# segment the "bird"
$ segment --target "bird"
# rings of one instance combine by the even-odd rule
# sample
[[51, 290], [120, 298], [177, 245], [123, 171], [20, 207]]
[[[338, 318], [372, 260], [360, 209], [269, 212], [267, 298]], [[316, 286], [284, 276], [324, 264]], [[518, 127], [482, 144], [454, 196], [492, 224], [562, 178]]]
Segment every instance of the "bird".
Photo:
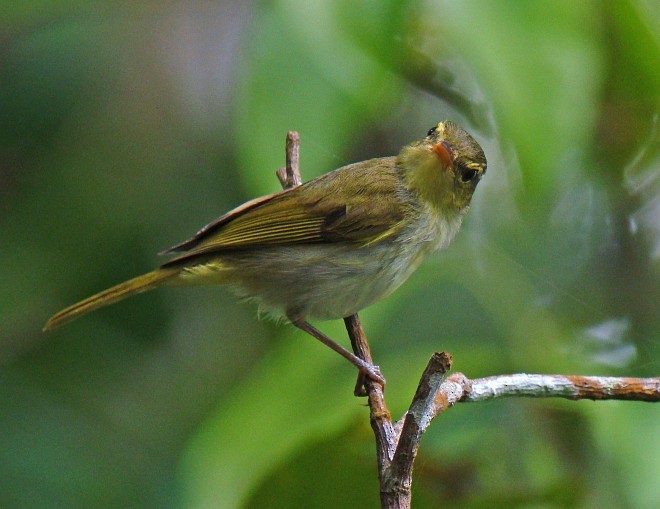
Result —
[[449, 246], [459, 231], [477, 185], [486, 173], [487, 161], [480, 144], [460, 126], [448, 120], [431, 127], [423, 139], [405, 145], [396, 156], [380, 157], [344, 166], [297, 186], [251, 200], [226, 213], [201, 229], [191, 238], [160, 253], [174, 256], [155, 269], [93, 295], [58, 312], [45, 323], [44, 331], [49, 331], [96, 309], [161, 286], [188, 286], [214, 284], [227, 286], [239, 297], [255, 301], [261, 311], [275, 317], [282, 317], [339, 353], [355, 365], [362, 374], [380, 383], [385, 383], [377, 368], [359, 358], [311, 325], [310, 321], [346, 318], [388, 296], [408, 278], [429, 254]]

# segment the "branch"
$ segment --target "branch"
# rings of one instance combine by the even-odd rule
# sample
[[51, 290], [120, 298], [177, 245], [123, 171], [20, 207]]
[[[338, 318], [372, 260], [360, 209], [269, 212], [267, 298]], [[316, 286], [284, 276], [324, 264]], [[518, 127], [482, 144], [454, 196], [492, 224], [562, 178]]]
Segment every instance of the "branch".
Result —
[[[397, 446], [392, 461], [381, 477], [381, 503], [384, 508], [409, 508], [413, 465], [422, 435], [436, 416], [459, 402], [477, 402], [513, 396], [543, 398], [557, 397], [574, 400], [584, 399], [597, 400], [613, 399], [652, 402], [660, 402], [660, 377], [647, 378], [578, 376], [523, 374], [503, 375], [470, 380], [462, 373], [455, 373], [444, 380], [444, 376], [451, 366], [451, 355], [444, 353], [435, 353], [426, 367], [411, 405], [404, 417], [402, 426], [397, 423], [395, 430], [400, 429], [400, 433], [394, 436]], [[383, 439], [377, 434], [377, 442]]]
[[[400, 430], [395, 430], [391, 420], [391, 415], [385, 403], [384, 396], [384, 387], [369, 378], [358, 376], [354, 394], [358, 396], [368, 396], [370, 411], [370, 421], [376, 440], [378, 469], [381, 488], [381, 500], [383, 496], [383, 478], [393, 459], [398, 442]], [[373, 365], [369, 345], [358, 315], [354, 314], [344, 319], [348, 334], [355, 354], [367, 362]], [[390, 507], [384, 504], [383, 507]]]
[[450, 369], [452, 360], [451, 355], [446, 353], [435, 353], [429, 361], [423, 373], [409, 409], [403, 419], [403, 424], [400, 428], [397, 447], [391, 462], [381, 479], [381, 502], [384, 507], [410, 507], [413, 464], [418, 451], [422, 436], [436, 414], [434, 412], [436, 395], [442, 385], [446, 372]]
[[301, 185], [302, 181], [299, 166], [299, 144], [300, 140], [299, 133], [295, 131], [288, 131], [286, 139], [286, 167], [282, 167], [277, 170], [276, 174], [283, 188], [286, 189]]
[[594, 400], [627, 400], [651, 402], [660, 402], [660, 378], [601, 377], [593, 376], [578, 376], [523, 374], [503, 375], [471, 380], [461, 373], [455, 373], [449, 377], [440, 388], [436, 411], [438, 413], [458, 402], [477, 402], [506, 397], [526, 397], [543, 398], [556, 397], [573, 400], [587, 399]]

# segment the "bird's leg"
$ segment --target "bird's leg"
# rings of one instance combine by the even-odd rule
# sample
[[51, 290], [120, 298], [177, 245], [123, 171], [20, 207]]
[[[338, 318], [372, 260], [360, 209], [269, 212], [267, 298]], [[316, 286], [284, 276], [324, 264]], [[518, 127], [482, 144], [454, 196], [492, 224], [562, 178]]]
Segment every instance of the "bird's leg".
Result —
[[306, 332], [344, 357], [357, 367], [359, 371], [376, 382], [384, 386], [385, 382], [378, 367], [368, 363], [358, 357], [337, 343], [307, 322], [300, 320], [291, 320], [291, 323], [298, 328]]
[[[373, 364], [369, 345], [367, 341], [365, 333], [357, 313], [344, 318], [346, 329], [350, 339], [353, 351], [357, 356], [369, 364]], [[368, 379], [362, 372], [359, 372], [353, 394], [357, 397], [364, 397], [370, 395], [366, 383]]]

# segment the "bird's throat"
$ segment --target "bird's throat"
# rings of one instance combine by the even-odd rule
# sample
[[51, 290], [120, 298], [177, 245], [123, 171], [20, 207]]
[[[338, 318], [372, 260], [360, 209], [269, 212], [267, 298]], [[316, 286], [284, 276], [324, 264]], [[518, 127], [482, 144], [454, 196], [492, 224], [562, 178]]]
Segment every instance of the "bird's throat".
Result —
[[406, 186], [426, 203], [439, 213], [457, 213], [458, 209], [455, 205], [455, 199], [453, 191], [453, 183], [454, 177], [451, 170], [443, 167], [439, 159], [434, 152], [422, 147], [406, 147], [399, 156], [399, 163]]

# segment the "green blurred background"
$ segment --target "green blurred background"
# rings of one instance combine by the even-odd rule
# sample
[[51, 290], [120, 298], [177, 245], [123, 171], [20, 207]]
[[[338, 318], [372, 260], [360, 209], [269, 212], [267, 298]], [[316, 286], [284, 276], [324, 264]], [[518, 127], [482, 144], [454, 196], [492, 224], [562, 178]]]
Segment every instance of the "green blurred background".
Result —
[[[291, 327], [257, 320], [255, 307], [235, 301], [223, 288], [165, 289], [105, 309], [47, 335], [40, 330], [48, 315], [81, 298], [153, 267], [161, 261], [155, 253], [191, 236], [201, 225], [248, 199], [279, 188], [274, 172], [283, 163], [286, 131], [301, 132], [301, 169], [307, 179], [350, 162], [393, 153], [441, 120], [451, 118], [472, 132], [484, 147], [490, 165], [459, 238], [449, 249], [430, 258], [396, 294], [361, 314], [376, 358], [388, 380], [387, 399], [394, 416], [405, 411], [427, 359], [435, 349], [452, 352], [456, 369], [472, 377], [519, 372], [646, 376], [658, 375], [660, 342], [660, 161], [658, 127], [660, 87], [660, 4], [656, 1], [342, 1], [215, 2], [198, 0], [123, 2], [4, 0], [0, 10], [0, 253], [0, 508], [243, 508], [378, 507], [375, 452], [366, 406], [352, 395], [355, 372], [344, 360]], [[415, 471], [413, 506], [464, 508], [660, 508], [660, 411], [646, 403], [515, 400], [458, 406], [436, 420], [424, 438]], [[342, 323], [327, 322], [322, 329], [346, 343]]]

